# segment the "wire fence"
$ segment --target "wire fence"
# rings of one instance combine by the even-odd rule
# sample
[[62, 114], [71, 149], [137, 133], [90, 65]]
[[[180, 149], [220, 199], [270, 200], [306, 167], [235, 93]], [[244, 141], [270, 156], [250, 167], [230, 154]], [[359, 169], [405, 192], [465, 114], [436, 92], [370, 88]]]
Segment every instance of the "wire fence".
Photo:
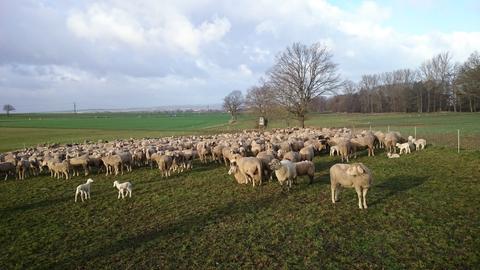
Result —
[[455, 149], [459, 152], [464, 151], [480, 151], [480, 130], [477, 132], [465, 131], [461, 129], [436, 129], [431, 127], [396, 125], [388, 125], [386, 126], [371, 126], [351, 127], [355, 130], [370, 130], [386, 132], [391, 131], [396, 131], [400, 132], [402, 136], [406, 138], [409, 136], [419, 139], [425, 139], [429, 145], [445, 147]]

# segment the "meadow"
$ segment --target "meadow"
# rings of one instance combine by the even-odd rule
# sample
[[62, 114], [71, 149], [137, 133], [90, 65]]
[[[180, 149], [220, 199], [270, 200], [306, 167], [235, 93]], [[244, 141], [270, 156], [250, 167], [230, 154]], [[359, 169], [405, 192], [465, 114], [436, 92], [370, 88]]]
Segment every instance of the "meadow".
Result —
[[[0, 262], [3, 269], [223, 269], [252, 268], [337, 269], [341, 268], [364, 269], [474, 269], [480, 267], [480, 215], [476, 206], [480, 204], [480, 163], [478, 114], [435, 114], [422, 116], [399, 114], [373, 115], [336, 115], [322, 114], [312, 116], [306, 124], [313, 126], [342, 126], [360, 128], [379, 127], [383, 130], [404, 128], [406, 132], [416, 125], [418, 135], [431, 134], [441, 136], [452, 129], [459, 128], [473, 138], [472, 147], [459, 153], [447, 144], [430, 141], [426, 150], [391, 160], [379, 149], [375, 157], [366, 157], [366, 151], [361, 152], [356, 161], [365, 163], [373, 172], [375, 182], [367, 197], [369, 210], [358, 210], [355, 190], [344, 189], [337, 204], [331, 204], [328, 169], [340, 159], [323, 154], [314, 159], [317, 171], [314, 183], [309, 185], [307, 179], [300, 179], [290, 192], [283, 192], [277, 182], [269, 182], [258, 188], [236, 184], [224, 165], [195, 163], [194, 170], [162, 179], [157, 169], [139, 168], [128, 174], [116, 177], [93, 174], [92, 201], [74, 204], [74, 187], [85, 181], [85, 177], [75, 177], [71, 180], [57, 180], [45, 175], [20, 181], [10, 180], [1, 183], [0, 196]], [[48, 141], [65, 142], [112, 138], [154, 136], [188, 133], [205, 134], [253, 127], [255, 119], [244, 115], [235, 126], [225, 125], [229, 115], [199, 116], [197, 127], [181, 126], [162, 118], [145, 120], [133, 114], [103, 128], [95, 128], [87, 123], [99, 119], [92, 115], [80, 121], [86, 124], [80, 128], [74, 120], [59, 126], [52, 115], [51, 125], [30, 126], [27, 116], [17, 116], [18, 123], [1, 120], [1, 149], [16, 148], [21, 137], [27, 146]], [[111, 186], [114, 180], [134, 182], [133, 198], [117, 201], [117, 190]], [[282, 127], [282, 121], [273, 121], [272, 126]], [[136, 129], [127, 125], [134, 122]]]

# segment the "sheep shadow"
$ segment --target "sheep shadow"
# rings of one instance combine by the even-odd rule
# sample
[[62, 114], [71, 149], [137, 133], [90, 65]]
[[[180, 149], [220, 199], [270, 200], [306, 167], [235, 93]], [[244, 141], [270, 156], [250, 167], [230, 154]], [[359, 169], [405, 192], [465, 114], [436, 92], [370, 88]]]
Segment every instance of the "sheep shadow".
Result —
[[7, 207], [0, 209], [0, 213], [3, 215], [7, 215], [16, 213], [17, 212], [22, 212], [39, 208], [49, 207], [53, 205], [57, 205], [61, 203], [64, 203], [68, 201], [73, 201], [72, 197], [64, 197], [55, 199], [48, 200], [44, 200], [33, 203], [29, 203], [15, 206]]
[[394, 197], [400, 194], [417, 187], [421, 185], [428, 180], [428, 177], [424, 176], [399, 175], [390, 178], [383, 182], [377, 185], [372, 186], [374, 190], [379, 190], [375, 192], [382, 194], [373, 201], [369, 203], [369, 206], [372, 206], [385, 203], [389, 198]]
[[191, 231], [195, 231], [199, 232], [211, 224], [230, 216], [234, 215], [250, 213], [256, 213], [260, 209], [272, 206], [284, 199], [284, 194], [278, 193], [267, 197], [263, 197], [254, 201], [248, 200], [239, 202], [235, 201], [231, 201], [226, 203], [221, 206], [206, 212], [193, 215], [189, 215], [182, 219], [160, 226], [156, 228], [134, 236], [118, 240], [111, 244], [106, 245], [98, 249], [79, 255], [67, 258], [50, 266], [54, 268], [68, 268], [72, 267], [72, 262], [77, 262], [88, 261], [94, 258], [111, 256], [126, 249], [134, 249], [143, 245], [147, 242], [155, 241], [159, 238], [166, 237], [173, 234], [183, 233], [187, 233]]

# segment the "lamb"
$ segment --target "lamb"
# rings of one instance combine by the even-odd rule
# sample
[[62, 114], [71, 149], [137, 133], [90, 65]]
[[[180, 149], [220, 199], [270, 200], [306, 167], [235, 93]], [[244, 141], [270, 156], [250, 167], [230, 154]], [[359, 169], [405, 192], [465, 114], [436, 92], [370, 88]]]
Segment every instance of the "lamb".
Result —
[[410, 149], [410, 145], [407, 141], [407, 143], [401, 143], [403, 144], [397, 143], [396, 142], [396, 147], [400, 148], [399, 149], [399, 154], [402, 154], [403, 151], [405, 154], [411, 153]]
[[297, 176], [297, 172], [296, 167], [294, 163], [288, 160], [284, 160], [280, 161], [278, 159], [274, 159], [269, 164], [271, 169], [275, 171], [275, 174], [279, 182], [283, 189], [285, 183], [288, 190], [291, 188], [293, 182], [296, 178]]
[[388, 159], [389, 158], [398, 158], [401, 156], [399, 154], [387, 152]]
[[[354, 187], [356, 191], [358, 198], [358, 205], [360, 209], [367, 209], [366, 196], [368, 190], [372, 184], [372, 175], [370, 171], [364, 164], [360, 163], [355, 163], [353, 164], [337, 164], [333, 165], [330, 169], [331, 193], [332, 199], [332, 203], [335, 204], [338, 199], [339, 191], [340, 186], [347, 187]], [[362, 196], [363, 198], [363, 205], [362, 202]]]
[[297, 176], [301, 176], [308, 175], [309, 177], [309, 184], [313, 183], [315, 171], [315, 166], [313, 162], [311, 161], [300, 161], [302, 162], [298, 162], [294, 163], [296, 168], [296, 172]]
[[330, 156], [332, 156], [339, 155], [340, 151], [338, 145], [333, 145], [335, 146], [331, 146], [330, 149]]
[[426, 140], [424, 139], [414, 139], [412, 140], [413, 144], [415, 144], [416, 151], [425, 149], [426, 144]]
[[87, 199], [90, 199], [90, 189], [91, 183], [95, 182], [90, 178], [89, 178], [85, 184], [80, 184], [82, 185], [77, 186], [75, 196], [75, 202], [77, 202], [77, 198], [79, 194], [81, 194], [80, 195], [82, 202]]
[[131, 198], [132, 194], [132, 184], [129, 182], [119, 183], [118, 181], [114, 181], [113, 183], [113, 187], [116, 187], [118, 190], [118, 198], [119, 200], [121, 196], [123, 200], [125, 198], [125, 194]]
[[262, 164], [261, 160], [255, 157], [243, 157], [238, 154], [235, 154], [232, 159], [230, 165], [230, 169], [228, 174], [236, 174], [238, 170], [244, 177], [246, 183], [252, 181], [254, 188], [257, 181], [261, 186], [263, 175]]

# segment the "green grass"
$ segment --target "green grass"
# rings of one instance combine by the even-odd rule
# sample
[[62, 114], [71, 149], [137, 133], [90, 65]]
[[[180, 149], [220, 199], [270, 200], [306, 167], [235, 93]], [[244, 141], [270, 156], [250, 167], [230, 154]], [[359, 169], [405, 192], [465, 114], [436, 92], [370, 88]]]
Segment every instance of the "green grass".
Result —
[[[339, 160], [326, 156], [316, 157], [317, 174], [314, 184], [308, 185], [308, 179], [301, 179], [288, 194], [282, 192], [278, 184], [270, 182], [258, 188], [238, 185], [227, 173], [225, 167], [216, 165], [197, 165], [193, 171], [162, 180], [157, 171], [144, 168], [117, 178], [93, 175], [92, 201], [77, 204], [73, 202], [75, 186], [83, 182], [86, 177], [77, 177], [69, 181], [52, 179], [46, 176], [20, 181], [9, 180], [1, 183], [0, 196], [0, 258], [2, 269], [40, 268], [45, 269], [149, 269], [183, 269], [187, 268], [206, 269], [270, 268], [331, 269], [347, 268], [352, 269], [382, 268], [391, 269], [474, 269], [480, 266], [480, 215], [477, 207], [480, 203], [479, 168], [480, 152], [467, 152], [459, 155], [449, 148], [430, 147], [423, 151], [392, 160], [379, 153], [373, 158], [366, 157], [365, 152], [356, 160], [364, 163], [373, 170], [374, 184], [368, 195], [369, 210], [358, 210], [355, 191], [349, 189], [342, 191], [338, 205], [332, 206], [328, 181], [328, 168]], [[113, 179], [133, 181], [134, 185], [133, 199], [117, 200], [117, 192], [112, 186]]]

